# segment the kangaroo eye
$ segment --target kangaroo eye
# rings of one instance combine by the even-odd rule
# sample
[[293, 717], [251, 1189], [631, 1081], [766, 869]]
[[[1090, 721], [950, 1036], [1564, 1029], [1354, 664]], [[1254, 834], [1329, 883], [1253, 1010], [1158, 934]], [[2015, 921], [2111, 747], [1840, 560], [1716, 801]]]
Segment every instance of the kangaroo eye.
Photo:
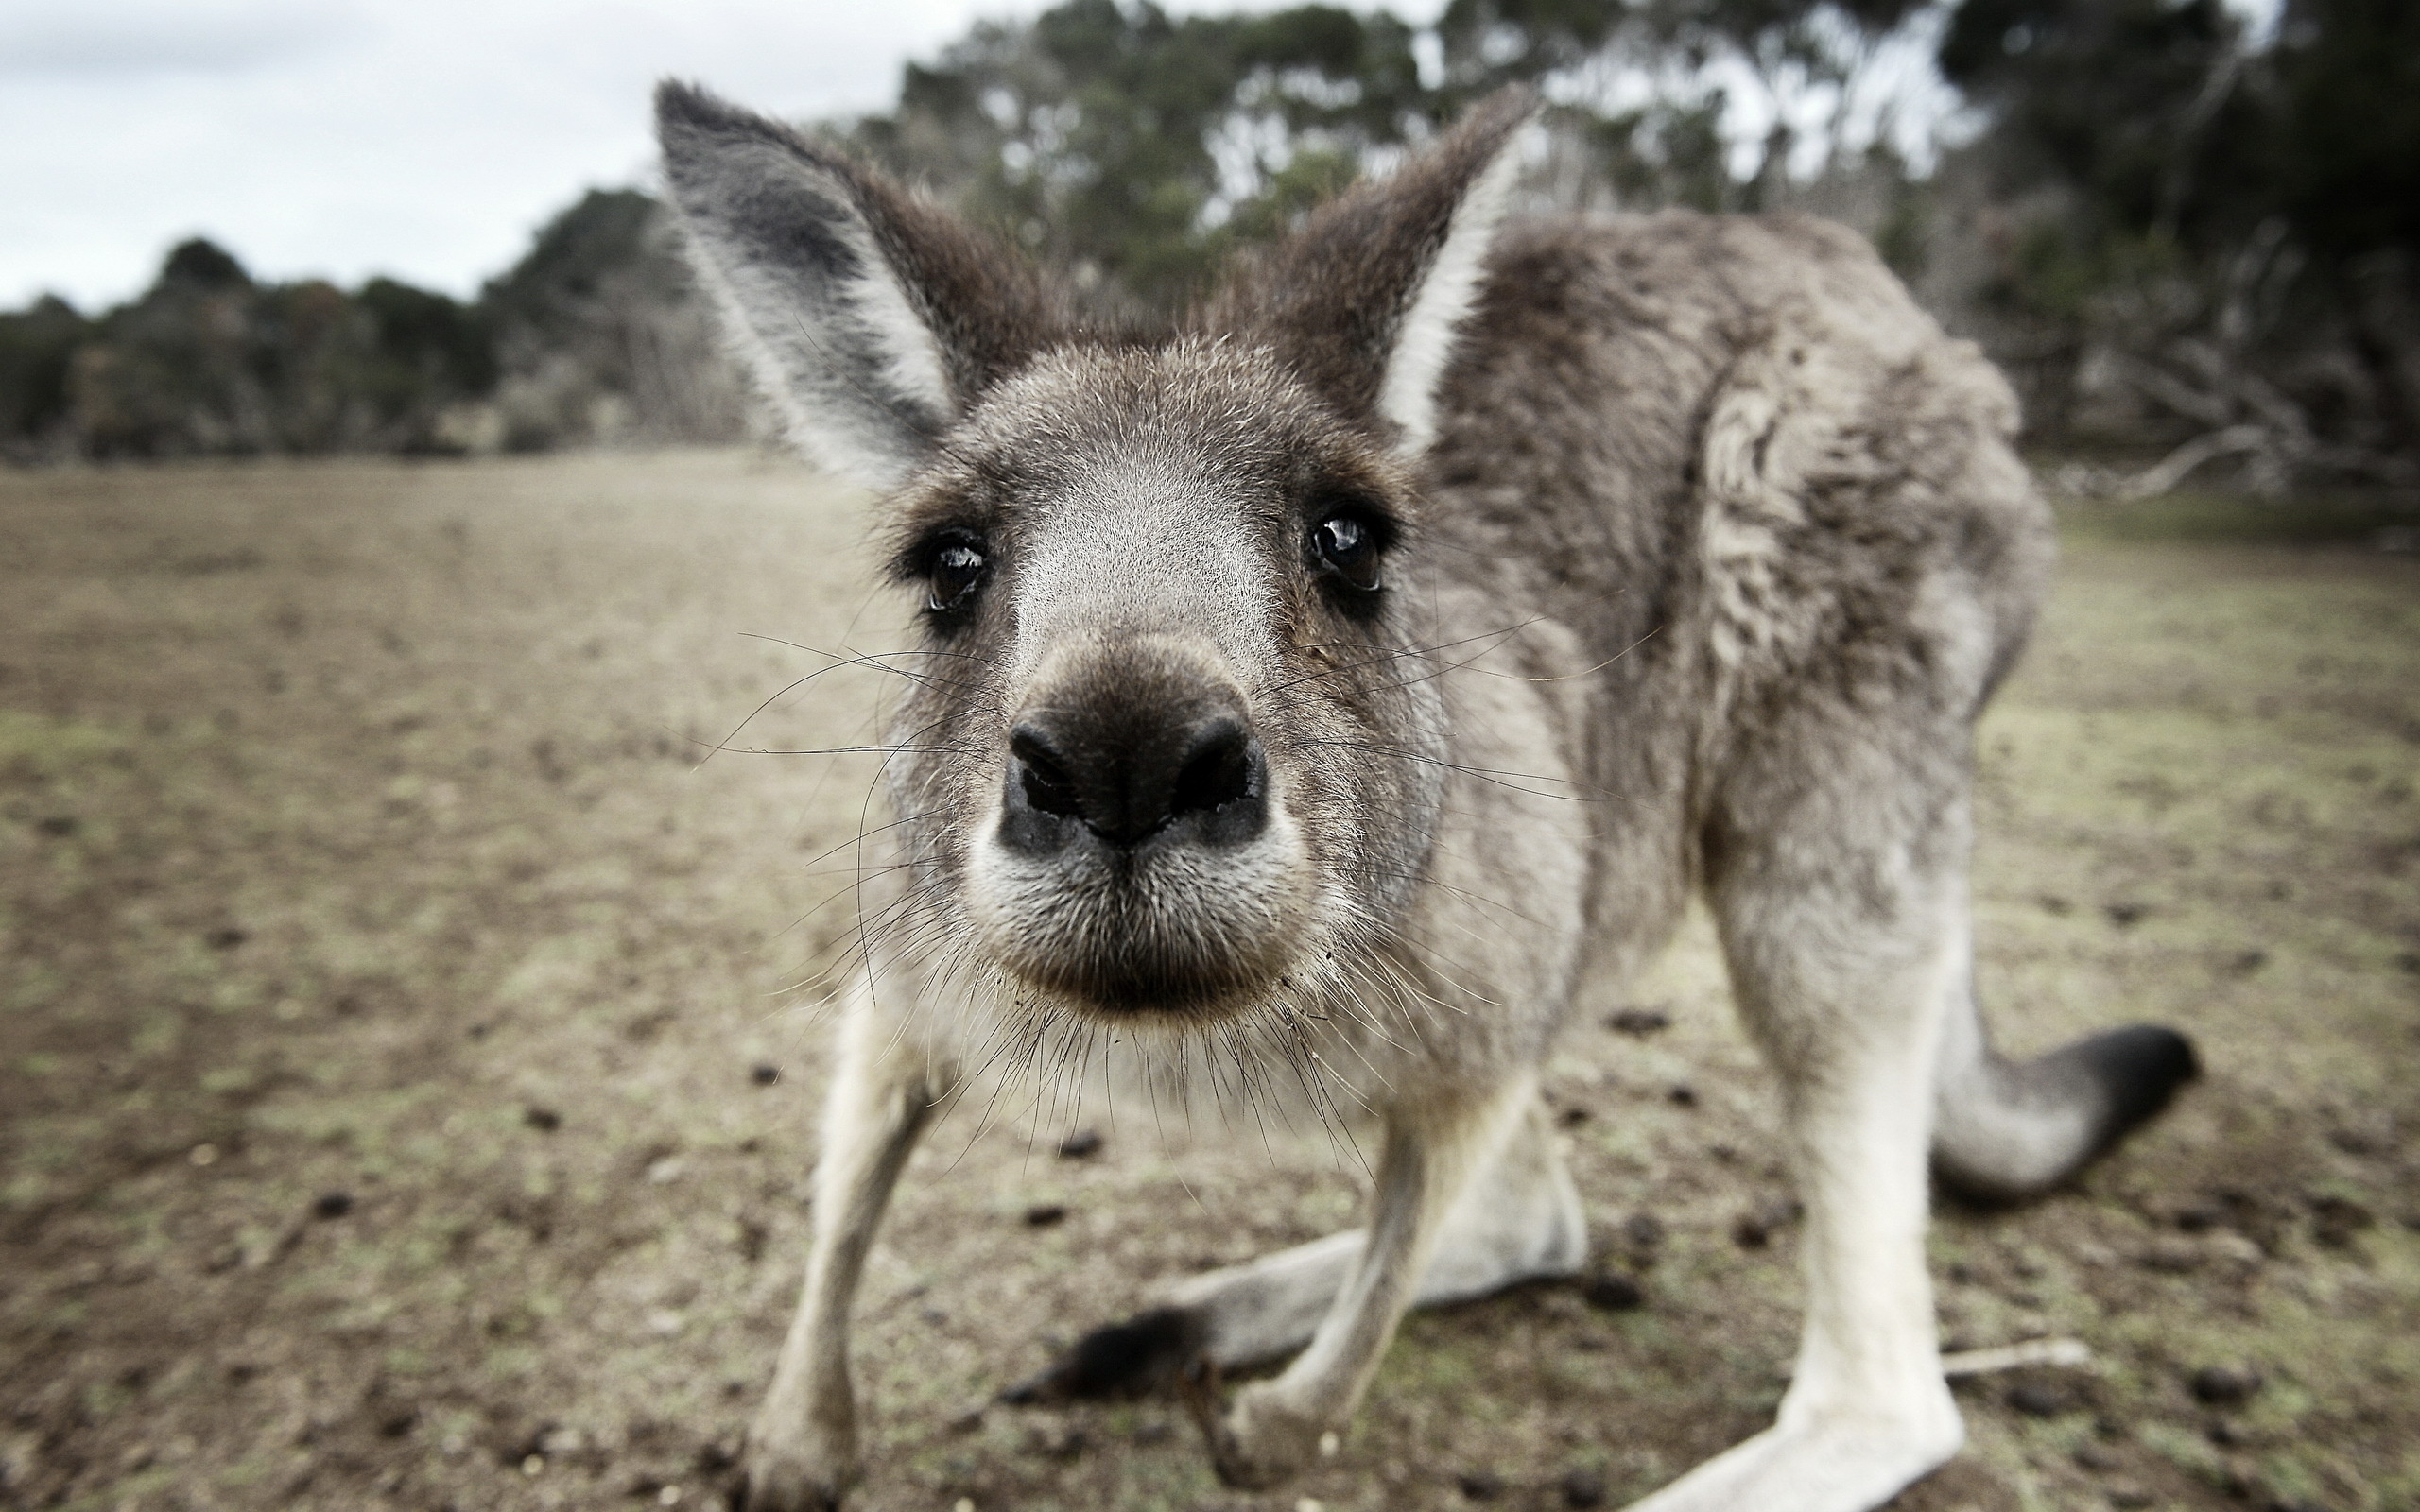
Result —
[[965, 607], [980, 582], [987, 566], [987, 558], [975, 543], [955, 540], [941, 546], [932, 557], [929, 572], [929, 608], [939, 613]]
[[1318, 562], [1356, 590], [1374, 593], [1380, 585], [1380, 550], [1375, 537], [1363, 523], [1349, 515], [1339, 514], [1322, 522], [1312, 530], [1311, 544]]

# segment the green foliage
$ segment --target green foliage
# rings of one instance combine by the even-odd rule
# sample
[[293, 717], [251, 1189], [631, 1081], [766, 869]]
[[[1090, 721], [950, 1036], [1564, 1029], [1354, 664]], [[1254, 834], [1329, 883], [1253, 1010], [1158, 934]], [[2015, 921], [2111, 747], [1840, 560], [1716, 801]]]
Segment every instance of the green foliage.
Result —
[[2420, 8], [2403, 0], [2292, 0], [2284, 18], [2275, 64], [2279, 82], [2279, 139], [2273, 158], [2282, 205], [2312, 246], [2337, 259], [2420, 247]]
[[[1989, 295], [2036, 349], [2066, 351], [2065, 387], [2097, 352], [2136, 387], [2175, 436], [2256, 431], [2272, 487], [2309, 463], [2392, 478], [2409, 470], [2387, 455], [2420, 447], [2420, 9], [2392, 0], [2290, 0], [2274, 45], [2261, 46], [2221, 0], [1962, 0], [1944, 36], [1938, 58], [1945, 77], [1992, 115], [1984, 145], [2005, 195], [2031, 195], [2032, 212], [2009, 243]], [[2039, 407], [2064, 417], [2065, 397]]]
[[1150, 305], [1171, 307], [1196, 292], [1218, 257], [1239, 238], [1274, 232], [1357, 168], [1373, 149], [1398, 145], [1431, 128], [1439, 104], [1420, 83], [1409, 27], [1390, 15], [1312, 5], [1259, 15], [1171, 17], [1148, 1], [1068, 0], [1027, 25], [984, 23], [931, 67], [910, 66], [896, 113], [858, 123], [855, 139], [900, 172], [927, 181], [1037, 254], [1075, 266], [1080, 275]]
[[171, 248], [158, 279], [163, 285], [172, 284], [203, 291], [221, 291], [251, 288], [251, 277], [233, 255], [204, 238], [196, 237]]
[[488, 284], [481, 296], [482, 316], [496, 324], [543, 335], [557, 335], [579, 322], [590, 304], [615, 280], [660, 251], [649, 240], [660, 210], [653, 198], [634, 190], [592, 191], [540, 230], [528, 253], [508, 272]]
[[74, 353], [90, 334], [91, 324], [62, 300], [45, 295], [23, 311], [0, 314], [0, 448], [24, 444], [51, 434], [66, 417], [68, 400], [68, 378]]
[[479, 306], [466, 306], [442, 294], [419, 289], [382, 276], [367, 282], [355, 298], [373, 322], [375, 348], [390, 375], [388, 380], [398, 396], [407, 395], [425, 385], [466, 395], [483, 393], [492, 388], [499, 375], [491, 312]]
[[0, 320], [0, 394], [6, 394], [9, 445], [28, 455], [67, 451], [99, 458], [365, 449], [419, 451], [434, 445], [436, 420], [445, 404], [492, 389], [498, 372], [487, 317], [442, 295], [378, 278], [352, 296], [322, 281], [263, 284], [254, 281], [233, 256], [208, 241], [194, 238], [172, 249], [149, 291], [89, 323], [54, 300]]
[[2253, 91], [2238, 87], [2248, 60], [2242, 21], [2216, 0], [1965, 0], [1945, 35], [1939, 58], [1945, 77], [1993, 112], [2004, 179], [2013, 189], [2052, 181], [2075, 190], [2082, 233], [2089, 237], [2160, 236], [2204, 248], [2239, 236], [2264, 210], [2258, 177], [2270, 123]]

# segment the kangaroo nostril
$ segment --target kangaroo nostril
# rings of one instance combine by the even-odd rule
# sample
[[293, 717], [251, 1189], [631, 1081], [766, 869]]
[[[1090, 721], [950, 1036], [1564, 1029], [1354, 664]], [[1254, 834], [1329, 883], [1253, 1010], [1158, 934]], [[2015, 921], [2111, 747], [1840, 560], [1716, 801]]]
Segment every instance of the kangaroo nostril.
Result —
[[1019, 765], [1019, 781], [1027, 803], [1036, 811], [1063, 817], [1081, 818], [1081, 806], [1075, 780], [1064, 763], [1044, 733], [1030, 725], [1021, 724], [1011, 730], [1010, 741], [1011, 754]]
[[1196, 813], [1210, 813], [1254, 795], [1260, 786], [1260, 752], [1238, 723], [1220, 718], [1197, 730], [1186, 750], [1169, 796], [1167, 808], [1170, 818]]
[[1056, 855], [1086, 835], [1116, 851], [1131, 851], [1149, 843], [1234, 845], [1249, 841], [1266, 826], [1266, 770], [1260, 747], [1241, 718], [1225, 709], [1203, 712], [1197, 700], [1072, 697], [1033, 709], [1011, 727], [999, 839], [1010, 849], [1034, 856]]

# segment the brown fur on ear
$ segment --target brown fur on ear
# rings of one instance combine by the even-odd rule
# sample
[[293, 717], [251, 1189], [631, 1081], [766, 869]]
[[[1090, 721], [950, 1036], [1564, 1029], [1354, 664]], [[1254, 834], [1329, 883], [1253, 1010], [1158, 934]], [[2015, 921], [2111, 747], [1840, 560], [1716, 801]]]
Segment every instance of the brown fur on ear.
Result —
[[730, 333], [802, 445], [873, 482], [896, 474], [982, 392], [1075, 328], [1069, 301], [1024, 259], [872, 168], [780, 123], [729, 104], [697, 86], [667, 80], [656, 92], [657, 116], [668, 186], [689, 230], [693, 261], [721, 305]]
[[1363, 182], [1314, 213], [1298, 232], [1266, 251], [1246, 258], [1198, 317], [1201, 329], [1265, 340], [1282, 354], [1299, 376], [1354, 421], [1377, 421], [1389, 368], [1409, 319], [1456, 228], [1458, 213], [1537, 108], [1537, 95], [1526, 86], [1509, 86], [1485, 98], [1434, 144], [1410, 158], [1388, 179]]

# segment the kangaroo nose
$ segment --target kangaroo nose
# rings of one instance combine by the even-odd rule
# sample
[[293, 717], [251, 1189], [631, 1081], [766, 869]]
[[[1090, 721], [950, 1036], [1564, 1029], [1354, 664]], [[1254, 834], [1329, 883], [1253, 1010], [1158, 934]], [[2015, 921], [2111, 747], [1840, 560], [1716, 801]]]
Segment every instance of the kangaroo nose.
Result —
[[1191, 705], [1155, 710], [1046, 709], [1028, 712], [1010, 731], [1011, 763], [1004, 809], [1003, 840], [1014, 849], [1040, 855], [1055, 851], [1083, 830], [1116, 850], [1130, 850], [1155, 837], [1225, 845], [1240, 844], [1260, 833], [1265, 823], [1265, 765], [1258, 743], [1234, 710]]

